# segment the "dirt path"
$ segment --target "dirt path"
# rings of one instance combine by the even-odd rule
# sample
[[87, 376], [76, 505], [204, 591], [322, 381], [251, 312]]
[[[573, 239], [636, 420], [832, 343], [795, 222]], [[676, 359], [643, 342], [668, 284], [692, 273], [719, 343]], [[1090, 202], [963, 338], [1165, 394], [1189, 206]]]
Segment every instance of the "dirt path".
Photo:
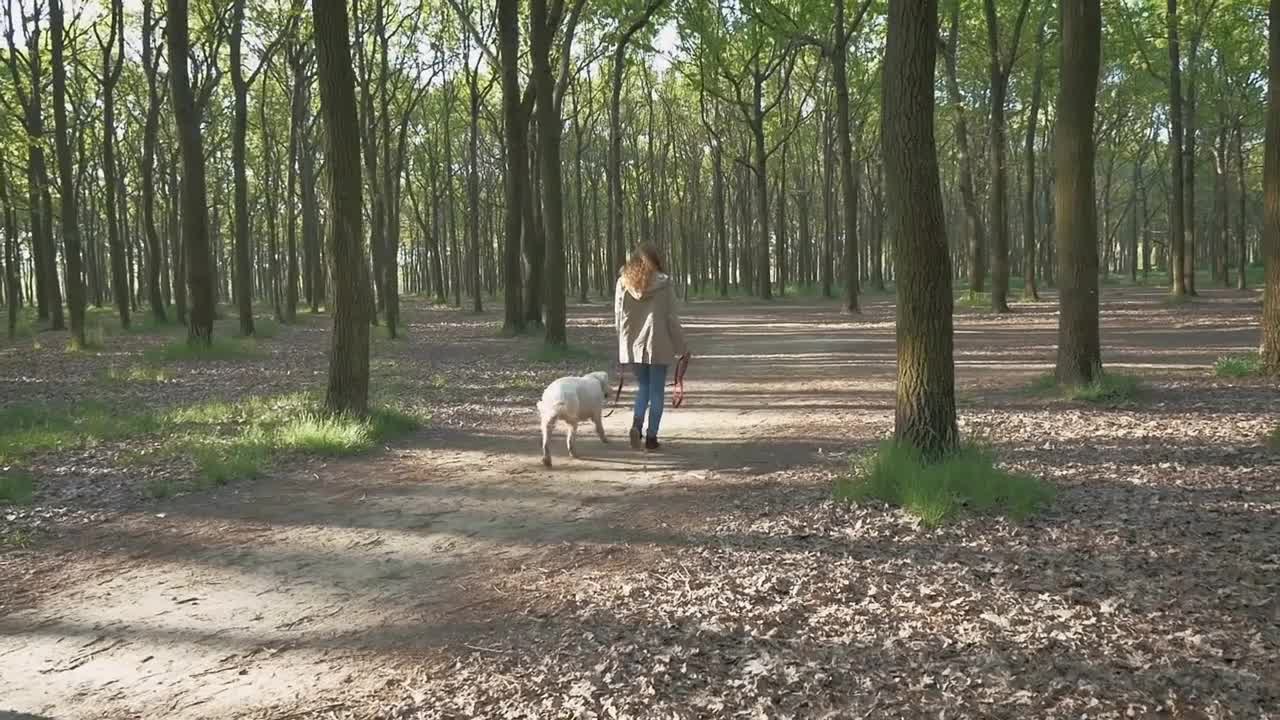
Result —
[[[686, 319], [696, 350], [688, 407], [668, 412], [664, 426], [669, 448], [661, 455], [636, 454], [624, 446], [629, 414], [625, 407], [606, 422], [612, 445], [583, 438], [584, 460], [572, 461], [557, 443], [554, 470], [539, 467], [533, 413], [496, 415], [476, 431], [430, 430], [373, 458], [289, 468], [262, 480], [131, 512], [58, 543], [61, 571], [33, 606], [0, 618], [0, 708], [48, 718], [136, 717], [221, 718], [313, 704], [316, 698], [364, 694], [396, 680], [385, 670], [453, 652], [502, 652], [488, 643], [537, 613], [538, 601], [525, 588], [622, 563], [633, 566], [678, 540], [673, 528], [717, 510], [716, 504], [744, 483], [801, 468], [832, 468], [852, 446], [871, 444], [891, 427], [894, 371], [892, 308], [880, 301], [856, 322], [834, 314], [830, 305], [796, 302], [775, 306], [696, 304]], [[1184, 376], [1201, 377], [1216, 356], [1256, 345], [1248, 300], [1230, 296], [1158, 327], [1149, 324], [1152, 298], [1137, 293], [1107, 305], [1105, 342], [1108, 366], [1153, 375], [1175, 385]], [[1019, 403], [1017, 390], [1047, 367], [1055, 335], [1049, 305], [1010, 319], [966, 314], [957, 326], [958, 372], [964, 404]], [[601, 310], [579, 310], [584, 323]]]

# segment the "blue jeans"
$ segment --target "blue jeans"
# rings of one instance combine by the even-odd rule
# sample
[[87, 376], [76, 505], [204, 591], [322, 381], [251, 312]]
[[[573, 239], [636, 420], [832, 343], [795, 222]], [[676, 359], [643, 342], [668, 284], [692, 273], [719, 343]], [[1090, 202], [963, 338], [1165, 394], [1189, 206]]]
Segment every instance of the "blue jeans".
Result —
[[647, 437], [657, 438], [664, 409], [665, 397], [665, 381], [667, 370], [667, 365], [633, 364], [632, 369], [637, 381], [637, 389], [634, 407], [633, 419], [635, 429], [642, 429], [647, 409], [648, 419]]

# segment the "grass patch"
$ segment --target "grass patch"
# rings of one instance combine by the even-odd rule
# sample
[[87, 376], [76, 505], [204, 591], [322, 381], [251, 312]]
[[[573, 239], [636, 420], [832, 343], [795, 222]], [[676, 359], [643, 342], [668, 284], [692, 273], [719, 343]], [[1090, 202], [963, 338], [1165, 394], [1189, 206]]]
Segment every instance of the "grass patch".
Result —
[[587, 348], [565, 345], [557, 345], [544, 343], [535, 347], [529, 356], [529, 361], [547, 364], [560, 364], [572, 362], [586, 362], [596, 360], [598, 355]]
[[1273, 450], [1280, 451], [1280, 424], [1267, 436], [1267, 445]]
[[185, 338], [175, 338], [160, 348], [150, 351], [146, 355], [149, 360], [161, 362], [179, 362], [232, 360], [257, 358], [261, 353], [254, 338], [244, 338], [215, 336], [211, 344], [207, 345], [189, 343]]
[[8, 406], [0, 409], [0, 464], [8, 464], [13, 461], [36, 453], [72, 447], [81, 447], [156, 431], [159, 426], [156, 418], [148, 414], [129, 415], [94, 403], [81, 403], [73, 407], [56, 407], [25, 405]]
[[252, 430], [228, 440], [202, 444], [191, 450], [198, 472], [195, 489], [203, 489], [225, 485], [232, 482], [258, 478], [270, 460], [272, 448], [260, 434]]
[[990, 452], [976, 447], [964, 447], [938, 463], [926, 463], [920, 453], [910, 446], [886, 441], [876, 453], [856, 464], [850, 475], [837, 481], [835, 493], [837, 499], [849, 502], [876, 500], [902, 508], [919, 519], [927, 527], [936, 527], [964, 511], [985, 515], [997, 515], [1020, 521], [1048, 505], [1055, 495], [1052, 487], [1033, 477], [1011, 473], [997, 468]]
[[98, 373], [99, 379], [105, 382], [126, 384], [130, 383], [151, 384], [163, 383], [172, 379], [172, 374], [163, 368], [141, 365], [130, 365], [122, 367], [113, 364]]
[[23, 529], [15, 529], [10, 531], [0, 534], [0, 547], [4, 547], [20, 549], [25, 549], [31, 546], [34, 541], [33, 535], [30, 531]]
[[23, 505], [30, 504], [34, 495], [35, 482], [32, 476], [28, 473], [10, 469], [0, 473], [0, 505]]
[[1132, 402], [1136, 400], [1141, 390], [1141, 383], [1137, 377], [1126, 375], [1100, 372], [1096, 374], [1095, 379], [1089, 383], [1081, 385], [1060, 386], [1052, 373], [1040, 377], [1033, 382], [1031, 390], [1036, 394], [1057, 396], [1070, 401], [1104, 405], [1112, 405]]
[[957, 296], [954, 302], [954, 308], [965, 308], [975, 310], [992, 310], [992, 297], [990, 293], [965, 292]]
[[1215, 376], [1229, 378], [1242, 378], [1261, 374], [1261, 356], [1257, 353], [1221, 357], [1215, 362], [1214, 369]]
[[[192, 458], [197, 476], [190, 484], [154, 480], [142, 489], [149, 497], [167, 497], [183, 489], [201, 489], [257, 477], [280, 454], [292, 452], [328, 456], [349, 455], [367, 451], [386, 439], [418, 429], [423, 417], [397, 408], [377, 408], [365, 419], [325, 416], [316, 398], [303, 394], [249, 398], [235, 403], [205, 402], [164, 412], [128, 412], [85, 403], [72, 408], [19, 406], [0, 409], [0, 466], [40, 452], [88, 446], [101, 442], [147, 436], [161, 440], [161, 456]], [[125, 452], [123, 463], [140, 456]]]

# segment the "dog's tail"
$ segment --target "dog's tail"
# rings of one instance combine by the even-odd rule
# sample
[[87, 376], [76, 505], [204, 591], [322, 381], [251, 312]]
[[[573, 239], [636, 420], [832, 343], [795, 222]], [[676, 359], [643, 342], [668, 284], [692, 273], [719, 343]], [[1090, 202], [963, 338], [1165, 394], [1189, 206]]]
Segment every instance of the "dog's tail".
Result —
[[536, 405], [539, 412], [540, 416], [544, 418], [559, 415], [561, 410], [565, 409], [565, 404], [559, 401], [550, 403], [540, 400]]

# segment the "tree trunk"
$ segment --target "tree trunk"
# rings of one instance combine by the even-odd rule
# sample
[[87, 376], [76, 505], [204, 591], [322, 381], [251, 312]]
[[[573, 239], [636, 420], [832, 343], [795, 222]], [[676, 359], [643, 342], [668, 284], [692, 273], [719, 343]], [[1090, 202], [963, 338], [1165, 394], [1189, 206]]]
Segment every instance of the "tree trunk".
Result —
[[481, 100], [479, 89], [478, 69], [468, 65], [469, 105], [468, 170], [468, 239], [469, 271], [473, 294], [473, 312], [483, 313], [482, 294], [482, 282], [480, 268], [480, 246], [479, 225], [480, 205], [478, 141]]
[[184, 235], [183, 222], [179, 211], [186, 185], [180, 185], [178, 178], [179, 152], [171, 150], [169, 156], [167, 179], [168, 184], [171, 268], [175, 316], [178, 322], [185, 325], [189, 322], [188, 311], [189, 290], [187, 283], [186, 241]]
[[519, 77], [519, 0], [497, 0], [497, 21], [502, 81], [503, 124], [506, 148], [506, 168], [504, 188], [504, 320], [503, 331], [508, 334], [522, 332], [525, 326], [522, 298], [521, 238], [526, 170], [528, 164], [526, 124], [522, 116]]
[[751, 126], [753, 139], [756, 216], [760, 246], [758, 250], [759, 267], [755, 268], [759, 297], [767, 300], [772, 298], [769, 207], [767, 175], [767, 151], [764, 130], [765, 116], [762, 103], [764, 78], [757, 73], [753, 87], [752, 122]]
[[128, 329], [130, 325], [130, 302], [126, 250], [118, 211], [124, 209], [116, 193], [118, 180], [115, 153], [115, 89], [123, 63], [123, 56], [113, 57], [116, 46], [116, 37], [119, 33], [123, 44], [123, 10], [121, 0], [112, 0], [108, 11], [111, 17], [109, 36], [105, 42], [99, 40], [102, 50], [101, 86], [102, 94], [102, 169], [104, 185], [108, 190], [104, 197], [111, 270], [111, 282], [115, 304], [122, 327]]
[[1280, 0], [1269, 0], [1269, 49], [1268, 98], [1266, 112], [1266, 131], [1264, 151], [1264, 219], [1261, 244], [1265, 270], [1262, 321], [1262, 334], [1261, 357], [1264, 371], [1271, 376], [1280, 376]]
[[191, 301], [188, 335], [189, 343], [211, 345], [215, 307], [215, 289], [210, 248], [210, 233], [205, 174], [205, 161], [200, 117], [191, 88], [188, 73], [189, 34], [187, 0], [168, 0], [168, 22], [167, 26], [171, 92], [183, 167], [182, 178], [182, 235], [185, 252], [186, 279]]
[[898, 376], [895, 430], [896, 441], [913, 446], [932, 459], [940, 458], [958, 447], [954, 378], [951, 274], [934, 134], [934, 77], [937, 47], [937, 0], [890, 0], [884, 64], [882, 138], [888, 215], [895, 242], [895, 264], [897, 275], [897, 350]]
[[563, 203], [560, 146], [562, 123], [558, 106], [555, 100], [555, 81], [551, 65], [551, 50], [556, 28], [549, 15], [546, 0], [531, 0], [530, 21], [530, 44], [532, 60], [532, 80], [535, 88], [540, 169], [541, 173], [542, 223], [545, 234], [544, 258], [545, 266], [545, 289], [543, 295], [546, 308], [546, 329], [545, 340], [548, 345], [563, 346], [567, 344], [565, 287], [566, 261], [564, 239]]
[[835, 126], [829, 114], [824, 120], [821, 143], [823, 152], [823, 240], [821, 266], [821, 281], [823, 298], [833, 298], [834, 272], [835, 212], [834, 205], [834, 170], [835, 160], [833, 131]]
[[1055, 375], [1061, 385], [1079, 385], [1098, 379], [1101, 372], [1099, 320], [1098, 254], [1094, 182], [1095, 139], [1094, 132], [1096, 101], [1101, 49], [1101, 14], [1099, 0], [1081, 0], [1061, 4], [1062, 45], [1061, 84], [1057, 107], [1056, 164], [1056, 198], [1059, 299], [1059, 343]]
[[957, 64], [960, 14], [960, 0], [952, 0], [950, 27], [944, 55], [948, 95], [955, 117], [955, 133], [959, 163], [959, 186], [966, 219], [964, 231], [969, 243], [969, 296], [984, 292], [986, 273], [986, 233], [974, 190], [972, 157], [964, 99], [959, 88]]
[[1023, 240], [1023, 263], [1024, 283], [1023, 296], [1025, 300], [1040, 300], [1036, 284], [1037, 250], [1036, 238], [1038, 222], [1036, 176], [1036, 138], [1045, 72], [1044, 51], [1046, 40], [1046, 19], [1042, 17], [1037, 31], [1036, 48], [1036, 64], [1033, 81], [1031, 103], [1028, 113], [1026, 137], [1024, 147], [1025, 177]]
[[360, 144], [346, 4], [317, 2], [312, 6], [322, 105], [328, 143], [326, 149], [331, 189], [330, 252], [334, 281], [333, 329], [326, 408], [336, 414], [367, 415], [368, 409], [369, 373], [370, 298], [363, 246], [362, 224], [363, 220]]
[[984, 7], [988, 38], [991, 114], [990, 131], [990, 159], [991, 167], [990, 210], [994, 241], [992, 265], [993, 284], [992, 291], [992, 308], [997, 312], [1008, 312], [1010, 230], [1008, 220], [1008, 184], [1006, 118], [1009, 75], [1016, 55], [1023, 22], [1031, 0], [1022, 0], [1018, 17], [1010, 41], [1010, 62], [1005, 62], [1000, 49], [1000, 32], [996, 9], [995, 0], [985, 0]]
[[162, 282], [162, 252], [154, 211], [156, 189], [155, 178], [155, 166], [161, 105], [156, 64], [159, 54], [153, 46], [153, 34], [158, 23], [154, 16], [154, 0], [143, 0], [143, 68], [146, 75], [147, 89], [147, 105], [143, 141], [143, 155], [140, 171], [142, 182], [142, 207], [144, 230], [150, 261], [148, 265], [148, 294], [153, 318], [159, 323], [166, 322], [166, 315]]
[[1247, 202], [1247, 178], [1243, 142], [1243, 122], [1241, 118], [1237, 118], [1233, 127], [1235, 157], [1237, 166], [1238, 184], [1238, 209], [1236, 229], [1236, 240], [1238, 247], [1238, 266], [1237, 289], [1246, 290], [1248, 286], [1247, 272], [1248, 266], [1248, 254], [1246, 228]]
[[66, 267], [67, 300], [70, 317], [70, 330], [73, 342], [83, 347], [86, 341], [84, 322], [85, 318], [85, 292], [81, 254], [76, 193], [73, 172], [71, 141], [71, 128], [68, 117], [67, 72], [68, 61], [64, 56], [65, 37], [63, 0], [50, 0], [49, 6], [52, 41], [51, 61], [53, 68], [53, 85], [55, 120], [55, 145], [59, 171], [62, 235]]
[[[859, 246], [857, 233], [859, 202], [861, 192], [862, 172], [861, 163], [851, 163], [851, 175], [842, 177], [843, 200], [842, 205], [845, 238], [844, 255], [844, 278], [845, 290], [844, 305], [846, 312], [853, 314], [860, 313], [858, 298], [859, 293]], [[845, 162], [842, 149], [841, 164]]]
[[[860, 178], [855, 178], [855, 172], [861, 173], [860, 166], [855, 167], [852, 156], [851, 115], [847, 71], [847, 46], [849, 41], [845, 17], [845, 0], [835, 0], [835, 41], [832, 53], [832, 78], [836, 96], [836, 117], [841, 175], [843, 227], [846, 245], [846, 258], [854, 258], [855, 268], [846, 268], [845, 309], [851, 313], [860, 313], [859, 299], [860, 291], [856, 261], [858, 254], [857, 215], [857, 195]], [[936, 16], [933, 21], [936, 30]]]
[[1213, 246], [1211, 250], [1213, 259], [1212, 265], [1216, 279], [1225, 287], [1230, 287], [1229, 234], [1229, 225], [1227, 195], [1227, 177], [1229, 165], [1228, 150], [1228, 130], [1224, 117], [1221, 122], [1214, 154], [1214, 165]]
[[254, 335], [252, 263], [250, 247], [246, 158], [246, 140], [248, 121], [247, 97], [248, 87], [243, 70], [243, 60], [241, 51], [246, 0], [232, 0], [232, 21], [230, 35], [230, 67], [233, 92], [232, 143], [232, 158], [234, 209], [234, 239], [235, 269], [233, 277], [241, 335], [248, 337]]
[[7, 306], [7, 335], [10, 340], [15, 338], [20, 299], [20, 283], [18, 263], [16, 216], [9, 192], [9, 184], [4, 162], [0, 162], [0, 208], [3, 212], [4, 246], [4, 276], [5, 302]]
[[1169, 113], [1170, 127], [1169, 160], [1171, 169], [1169, 223], [1171, 293], [1178, 297], [1188, 294], [1189, 289], [1185, 270], [1187, 261], [1185, 224], [1185, 196], [1183, 146], [1184, 138], [1181, 70], [1177, 0], [1167, 0], [1167, 24], [1170, 65], [1169, 86], [1170, 98]]

